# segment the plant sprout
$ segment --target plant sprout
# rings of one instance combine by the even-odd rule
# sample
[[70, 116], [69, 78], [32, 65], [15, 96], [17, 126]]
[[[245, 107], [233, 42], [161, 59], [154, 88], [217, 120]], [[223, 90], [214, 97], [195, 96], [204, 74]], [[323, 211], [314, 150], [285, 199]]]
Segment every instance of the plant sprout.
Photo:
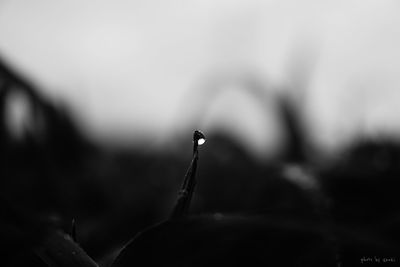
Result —
[[171, 218], [177, 218], [187, 214], [193, 194], [196, 183], [196, 178], [195, 178], [197, 166], [197, 162], [199, 157], [198, 154], [198, 146], [205, 143], [206, 139], [203, 133], [197, 130], [193, 133], [193, 157], [185, 176], [181, 189], [178, 194], [177, 202], [175, 206], [171, 215]]

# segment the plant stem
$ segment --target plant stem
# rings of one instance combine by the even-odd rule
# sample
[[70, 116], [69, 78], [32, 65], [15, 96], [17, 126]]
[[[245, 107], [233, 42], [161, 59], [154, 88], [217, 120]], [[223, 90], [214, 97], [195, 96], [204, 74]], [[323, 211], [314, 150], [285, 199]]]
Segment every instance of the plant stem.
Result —
[[189, 209], [191, 200], [193, 196], [196, 183], [196, 176], [197, 162], [199, 157], [197, 148], [199, 144], [195, 140], [193, 148], [193, 157], [185, 176], [181, 189], [178, 194], [178, 198], [173, 210], [170, 218], [173, 219], [181, 217], [187, 214]]

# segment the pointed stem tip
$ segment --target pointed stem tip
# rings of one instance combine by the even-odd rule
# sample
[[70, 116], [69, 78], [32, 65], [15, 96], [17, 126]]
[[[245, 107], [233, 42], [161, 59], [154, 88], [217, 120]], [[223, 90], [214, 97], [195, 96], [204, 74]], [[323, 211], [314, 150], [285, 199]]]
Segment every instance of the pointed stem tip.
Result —
[[74, 242], [78, 243], [77, 236], [76, 222], [75, 218], [73, 218], [71, 224], [71, 236]]
[[205, 136], [201, 131], [197, 130], [195, 132], [194, 130], [193, 137], [193, 142], [198, 144], [199, 145], [205, 144], [206, 140]]
[[205, 135], [200, 131], [199, 130], [195, 130], [193, 134], [193, 155], [197, 154], [197, 150], [199, 145], [203, 145], [206, 141]]

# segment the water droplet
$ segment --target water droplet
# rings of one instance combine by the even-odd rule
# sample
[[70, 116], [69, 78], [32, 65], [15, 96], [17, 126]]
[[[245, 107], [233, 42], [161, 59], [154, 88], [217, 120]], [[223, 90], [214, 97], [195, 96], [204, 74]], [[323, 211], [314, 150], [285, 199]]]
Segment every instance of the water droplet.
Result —
[[204, 138], [202, 138], [198, 140], [198, 145], [203, 145], [206, 141], [206, 139]]
[[193, 140], [195, 143], [196, 141], [198, 145], [201, 145], [205, 143], [206, 141], [206, 139], [204, 135], [201, 131], [196, 130], [193, 135]]

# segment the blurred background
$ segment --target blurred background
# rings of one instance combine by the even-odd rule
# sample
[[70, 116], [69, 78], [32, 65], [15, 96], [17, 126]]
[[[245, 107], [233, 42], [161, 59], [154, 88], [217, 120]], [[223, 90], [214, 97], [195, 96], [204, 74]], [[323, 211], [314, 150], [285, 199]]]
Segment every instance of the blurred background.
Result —
[[[200, 129], [207, 135], [207, 143], [200, 148], [197, 191], [192, 206], [193, 213], [248, 213], [257, 214], [284, 213], [286, 218], [319, 216], [321, 208], [326, 219], [350, 227], [363, 227], [373, 236], [368, 240], [368, 251], [386, 251], [375, 245], [393, 243], [396, 248], [400, 237], [397, 227], [400, 221], [397, 193], [399, 167], [400, 99], [400, 22], [398, 1], [294, 1], [217, 0], [209, 1], [95, 1], [1, 0], [0, 8], [1, 199], [35, 219], [56, 220], [66, 229], [73, 218], [77, 220], [80, 244], [91, 256], [106, 266], [117, 250], [140, 230], [168, 217], [190, 160], [193, 130]], [[24, 253], [21, 243], [11, 231], [3, 230], [4, 244]], [[359, 248], [358, 238], [348, 238], [343, 254], [351, 254]], [[3, 214], [2, 229], [14, 228], [18, 223]], [[18, 266], [14, 256], [4, 256], [9, 266]]]

